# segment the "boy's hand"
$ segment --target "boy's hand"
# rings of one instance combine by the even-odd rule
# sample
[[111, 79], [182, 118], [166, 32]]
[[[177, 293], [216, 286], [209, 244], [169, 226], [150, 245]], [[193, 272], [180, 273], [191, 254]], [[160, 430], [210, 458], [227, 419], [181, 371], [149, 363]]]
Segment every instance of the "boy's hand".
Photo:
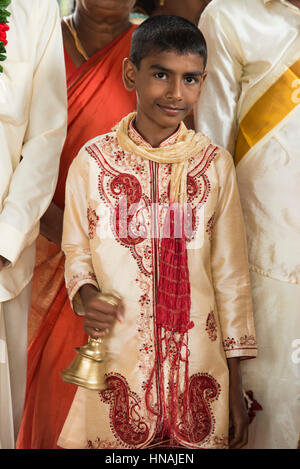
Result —
[[228, 359], [229, 375], [229, 402], [231, 425], [229, 436], [230, 434], [229, 445], [230, 449], [239, 449], [246, 445], [248, 441], [248, 415], [244, 399], [242, 386], [242, 382], [240, 370], [240, 362], [239, 358]]
[[85, 310], [84, 321], [84, 329], [87, 334], [94, 339], [100, 338], [108, 334], [116, 319], [123, 323], [123, 306], [120, 299], [111, 295], [110, 294], [105, 302], [105, 295], [101, 295], [97, 289], [92, 285], [87, 284], [80, 288], [80, 296]]

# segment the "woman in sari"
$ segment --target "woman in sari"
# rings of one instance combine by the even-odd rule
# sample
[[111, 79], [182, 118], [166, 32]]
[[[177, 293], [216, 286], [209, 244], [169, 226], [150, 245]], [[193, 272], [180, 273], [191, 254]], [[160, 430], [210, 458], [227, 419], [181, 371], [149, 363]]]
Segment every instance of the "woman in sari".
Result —
[[68, 300], [64, 280], [64, 256], [60, 249], [64, 203], [65, 183], [70, 164], [84, 143], [98, 135], [108, 132], [121, 118], [136, 108], [136, 94], [125, 91], [122, 80], [122, 61], [129, 53], [131, 37], [135, 27], [129, 21], [129, 14], [135, 0], [77, 0], [73, 15], [62, 20], [62, 26], [67, 77], [68, 97], [68, 132], [61, 158], [60, 170], [57, 187], [52, 204], [42, 220], [41, 227], [42, 236], [38, 238], [36, 266], [33, 282], [33, 294], [28, 336], [31, 341], [28, 352], [28, 371], [26, 400], [23, 418], [17, 444], [17, 448], [57, 448], [56, 442], [68, 412], [77, 388], [73, 385], [64, 383], [61, 377], [61, 371], [69, 365], [75, 354], [75, 347], [84, 344], [88, 338], [83, 331], [81, 319], [75, 315]]

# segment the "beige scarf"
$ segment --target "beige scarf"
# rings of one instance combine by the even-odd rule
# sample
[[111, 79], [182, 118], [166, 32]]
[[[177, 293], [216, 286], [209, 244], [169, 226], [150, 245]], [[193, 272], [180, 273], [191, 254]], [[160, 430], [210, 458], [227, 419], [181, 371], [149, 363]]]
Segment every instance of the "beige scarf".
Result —
[[131, 140], [128, 135], [129, 125], [132, 120], [136, 117], [136, 111], [126, 116], [116, 127], [116, 133], [119, 144], [126, 151], [138, 155], [144, 158], [158, 163], [167, 164], [172, 164], [171, 180], [170, 185], [170, 203], [177, 202], [183, 205], [187, 200], [187, 172], [189, 159], [198, 155], [208, 143], [209, 139], [201, 133], [196, 133], [192, 130], [187, 129], [182, 121], [180, 125], [178, 138], [176, 143], [162, 147], [152, 148], [143, 147], [138, 145]]

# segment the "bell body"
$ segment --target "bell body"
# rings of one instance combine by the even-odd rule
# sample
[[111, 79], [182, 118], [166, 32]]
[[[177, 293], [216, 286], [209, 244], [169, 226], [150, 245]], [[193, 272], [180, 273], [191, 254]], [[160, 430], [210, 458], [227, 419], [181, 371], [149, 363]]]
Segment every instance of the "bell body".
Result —
[[81, 347], [75, 349], [78, 353], [77, 355], [67, 369], [62, 372], [63, 381], [93, 390], [103, 390], [107, 388], [105, 377], [105, 353], [101, 339], [95, 339], [89, 338], [89, 342]]
[[[64, 381], [93, 390], [105, 390], [107, 387], [105, 376], [105, 352], [101, 338], [95, 339], [89, 337], [88, 343], [79, 348], [75, 348], [78, 354], [68, 368], [61, 373]], [[116, 294], [113, 295], [109, 293], [99, 293], [98, 298], [113, 306], [117, 306], [120, 299]]]

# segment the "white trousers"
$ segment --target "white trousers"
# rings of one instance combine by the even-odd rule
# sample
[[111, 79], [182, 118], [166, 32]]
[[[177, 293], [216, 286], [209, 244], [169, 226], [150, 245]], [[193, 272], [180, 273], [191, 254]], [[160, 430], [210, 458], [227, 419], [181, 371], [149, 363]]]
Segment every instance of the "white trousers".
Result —
[[256, 359], [243, 361], [241, 365], [244, 390], [253, 390], [254, 398], [262, 405], [263, 410], [257, 412], [255, 418], [249, 428], [249, 437], [247, 449], [297, 449], [300, 426], [300, 286], [268, 278], [255, 273], [251, 273], [251, 279], [253, 296], [255, 325], [258, 344], [258, 355]]
[[5, 449], [14, 449], [17, 436], [19, 429], [23, 411], [25, 395], [26, 383], [27, 353], [27, 331], [28, 315], [31, 297], [31, 282], [17, 297], [9, 301], [0, 303], [0, 448]]

